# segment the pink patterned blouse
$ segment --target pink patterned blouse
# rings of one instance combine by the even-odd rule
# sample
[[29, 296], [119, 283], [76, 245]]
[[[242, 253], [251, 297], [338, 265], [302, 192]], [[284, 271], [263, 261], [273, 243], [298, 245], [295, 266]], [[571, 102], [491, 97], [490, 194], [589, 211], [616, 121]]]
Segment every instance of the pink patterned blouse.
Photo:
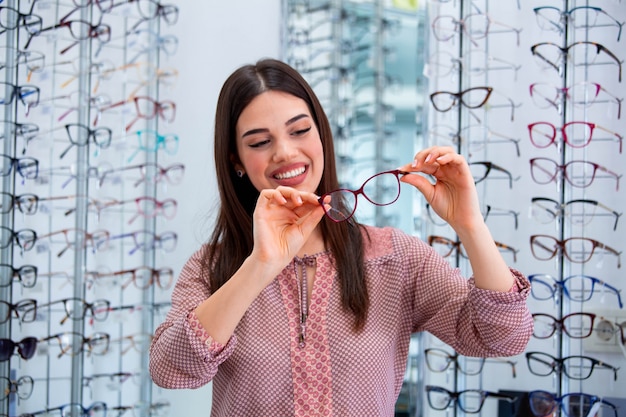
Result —
[[199, 324], [192, 310], [211, 294], [209, 286], [200, 277], [200, 250], [192, 256], [181, 271], [172, 296], [172, 307], [165, 321], [156, 330], [150, 353], [150, 371], [155, 384], [165, 388], [196, 388], [213, 381], [212, 417], [257, 416], [393, 416], [395, 403], [403, 382], [411, 333], [429, 331], [465, 356], [511, 356], [523, 352], [532, 333], [532, 319], [526, 304], [531, 284], [517, 271], [511, 270], [517, 281], [510, 292], [504, 293], [479, 289], [425, 243], [396, 229], [368, 227], [371, 242], [366, 249], [366, 272], [371, 302], [367, 323], [361, 333], [352, 332], [353, 317], [341, 307], [339, 287], [329, 252], [316, 255], [315, 281], [306, 323], [306, 344], [300, 345], [300, 296], [295, 261], [286, 267], [252, 304], [225, 346], [214, 342]]

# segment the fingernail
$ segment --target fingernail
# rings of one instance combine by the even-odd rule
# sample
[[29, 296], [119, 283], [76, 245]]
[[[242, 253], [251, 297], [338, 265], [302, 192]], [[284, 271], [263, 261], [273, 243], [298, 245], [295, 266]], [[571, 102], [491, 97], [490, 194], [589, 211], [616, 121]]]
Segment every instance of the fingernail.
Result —
[[423, 162], [427, 163], [432, 159], [432, 155], [430, 153], [425, 159], [425, 161]]
[[417, 159], [414, 159], [411, 166], [413, 167], [411, 168], [415, 168], [416, 167], [418, 162], [417, 163]]

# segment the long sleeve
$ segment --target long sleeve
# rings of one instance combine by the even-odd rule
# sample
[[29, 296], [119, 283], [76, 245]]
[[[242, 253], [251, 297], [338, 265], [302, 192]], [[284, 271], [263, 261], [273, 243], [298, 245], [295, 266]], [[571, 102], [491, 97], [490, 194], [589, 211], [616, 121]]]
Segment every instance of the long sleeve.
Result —
[[198, 250], [185, 264], [178, 278], [172, 296], [172, 307], [163, 323], [156, 329], [150, 350], [150, 373], [153, 380], [158, 386], [166, 388], [198, 388], [208, 383], [215, 375], [219, 366], [232, 352], [237, 341], [234, 335], [225, 345], [221, 345], [204, 335], [193, 313], [196, 306], [210, 296], [210, 290], [208, 285], [201, 277], [201, 250]]

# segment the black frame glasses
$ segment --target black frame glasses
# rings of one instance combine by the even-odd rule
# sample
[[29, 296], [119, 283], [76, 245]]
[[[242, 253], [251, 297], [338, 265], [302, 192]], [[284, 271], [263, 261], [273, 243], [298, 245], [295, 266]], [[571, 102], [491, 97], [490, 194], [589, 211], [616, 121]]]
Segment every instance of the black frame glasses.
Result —
[[584, 393], [570, 393], [559, 396], [549, 392], [540, 390], [529, 391], [529, 403], [532, 413], [537, 416], [552, 416], [558, 410], [562, 411], [565, 417], [588, 416], [591, 409], [596, 403], [601, 402], [600, 413], [595, 415], [601, 415], [607, 417], [618, 417], [616, 406], [600, 397]]
[[21, 358], [25, 360], [31, 359], [35, 354], [38, 341], [36, 337], [26, 337], [18, 342], [8, 339], [0, 338], [0, 362], [9, 360], [14, 353], [16, 349]]
[[614, 375], [614, 380], [617, 380], [617, 374], [618, 368], [599, 360], [588, 356], [580, 355], [574, 355], [561, 358], [557, 358], [544, 352], [535, 351], [531, 351], [525, 353], [529, 370], [532, 374], [539, 376], [548, 376], [554, 373], [561, 374], [565, 374], [568, 378], [576, 380], [584, 380], [589, 378], [596, 367], [603, 369], [611, 370]]
[[[428, 244], [432, 247], [444, 258], [449, 256], [456, 250], [464, 259], [469, 259], [461, 242], [443, 236], [433, 235], [428, 235], [427, 240]], [[493, 242], [502, 253], [504, 251], [512, 253], [514, 262], [516, 262], [519, 250], [505, 244], [495, 241]]]
[[562, 332], [571, 338], [578, 339], [588, 338], [593, 333], [596, 314], [585, 312], [578, 312], [565, 315], [560, 319], [548, 314], [542, 313], [536, 313], [532, 314], [534, 323], [533, 336], [539, 339], [548, 339], [558, 332]]
[[424, 350], [426, 364], [430, 371], [439, 373], [447, 371], [451, 366], [463, 374], [471, 376], [480, 374], [482, 371], [486, 362], [492, 360], [510, 365], [512, 369], [512, 377], [516, 378], [516, 362], [512, 361], [495, 358], [473, 357], [462, 356], [455, 352], [451, 354], [446, 350], [438, 348], [429, 348]]
[[324, 194], [318, 200], [326, 215], [333, 221], [338, 223], [351, 219], [356, 211], [358, 202], [358, 196], [361, 195], [368, 201], [377, 206], [384, 206], [389, 205], [397, 201], [400, 195], [400, 176], [408, 174], [407, 172], [396, 169], [378, 173], [365, 180], [359, 189], [353, 190], [344, 188], [332, 191]]
[[11, 285], [13, 281], [18, 280], [24, 288], [31, 288], [35, 286], [38, 274], [38, 268], [33, 265], [23, 265], [17, 268], [10, 264], [0, 264], [0, 287], [7, 287]]
[[474, 109], [482, 107], [487, 102], [493, 91], [492, 87], [483, 86], [479, 87], [474, 87], [463, 90], [459, 92], [441, 91], [433, 92], [430, 96], [431, 102], [436, 110], [440, 112], [446, 112], [452, 109], [453, 107], [463, 105], [470, 109]]
[[480, 412], [487, 398], [493, 398], [506, 401], [512, 404], [517, 399], [514, 396], [506, 394], [476, 389], [469, 389], [456, 392], [448, 390], [442, 387], [430, 385], [426, 385], [427, 398], [430, 407], [436, 410], [446, 410], [454, 403], [462, 411], [469, 414], [475, 414]]
[[517, 181], [520, 177], [513, 178], [512, 173], [508, 170], [489, 161], [479, 161], [477, 162], [469, 162], [468, 164], [473, 176], [475, 184], [477, 184], [486, 179], [492, 171], [497, 171], [501, 172], [505, 174], [508, 180], [510, 189], [513, 185], [513, 181]]

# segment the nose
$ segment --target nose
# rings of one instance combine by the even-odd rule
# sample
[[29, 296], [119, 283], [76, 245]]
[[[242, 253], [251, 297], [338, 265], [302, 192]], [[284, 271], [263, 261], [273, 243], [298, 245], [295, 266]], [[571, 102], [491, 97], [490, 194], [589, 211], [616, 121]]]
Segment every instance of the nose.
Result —
[[286, 137], [280, 137], [275, 140], [274, 152], [273, 157], [273, 161], [276, 162], [288, 161], [296, 156], [298, 152], [297, 144], [290, 138]]

